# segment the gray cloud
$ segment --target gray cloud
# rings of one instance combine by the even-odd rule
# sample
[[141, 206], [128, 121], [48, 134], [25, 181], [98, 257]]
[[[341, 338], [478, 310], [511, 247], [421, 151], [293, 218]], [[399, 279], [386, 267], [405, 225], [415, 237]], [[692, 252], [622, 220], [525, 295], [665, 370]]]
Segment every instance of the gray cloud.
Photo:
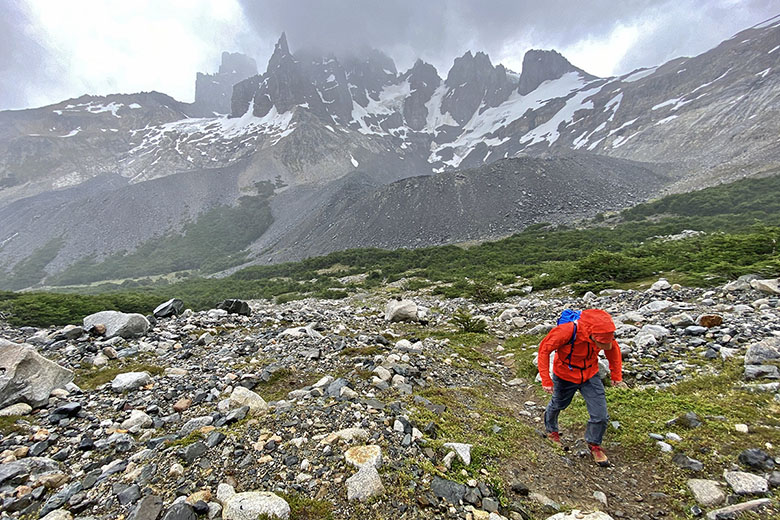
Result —
[[[416, 57], [431, 62], [445, 74], [454, 58], [467, 50], [484, 50], [494, 59], [506, 55], [507, 43], [525, 43], [529, 47], [518, 50], [520, 54], [532, 47], [543, 48], [570, 49], [590, 39], [603, 39], [619, 26], [641, 25], [645, 30], [618, 65], [622, 73], [641, 66], [655, 65], [674, 57], [700, 53], [740, 30], [780, 12], [774, 0], [595, 0], [573, 3], [569, 0], [524, 1], [514, 0], [393, 0], [345, 0], [282, 2], [271, 0], [240, 0], [244, 13], [261, 40], [270, 42], [285, 30], [292, 49], [312, 47], [329, 49], [337, 52], [367, 44], [385, 51], [395, 59], [400, 67], [409, 66]], [[261, 66], [267, 55], [260, 52]], [[514, 62], [520, 62], [523, 56], [517, 56]], [[587, 68], [587, 64], [574, 64]]]
[[55, 87], [61, 79], [63, 71], [45, 44], [36, 40], [34, 28], [29, 15], [22, 4], [14, 0], [3, 0], [0, 21], [0, 108], [23, 108], [29, 106], [30, 99], [37, 99], [42, 91]]

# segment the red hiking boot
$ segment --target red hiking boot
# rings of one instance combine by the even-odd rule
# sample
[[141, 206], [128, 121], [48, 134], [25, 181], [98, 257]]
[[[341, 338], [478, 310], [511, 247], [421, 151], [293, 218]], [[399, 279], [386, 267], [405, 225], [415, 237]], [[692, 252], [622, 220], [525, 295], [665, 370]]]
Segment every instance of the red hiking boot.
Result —
[[559, 446], [563, 445], [562, 444], [560, 437], [559, 432], [548, 432], [547, 434], [547, 438]]
[[590, 451], [593, 459], [596, 464], [602, 467], [608, 467], [610, 464], [608, 458], [604, 452], [600, 445], [589, 444]]

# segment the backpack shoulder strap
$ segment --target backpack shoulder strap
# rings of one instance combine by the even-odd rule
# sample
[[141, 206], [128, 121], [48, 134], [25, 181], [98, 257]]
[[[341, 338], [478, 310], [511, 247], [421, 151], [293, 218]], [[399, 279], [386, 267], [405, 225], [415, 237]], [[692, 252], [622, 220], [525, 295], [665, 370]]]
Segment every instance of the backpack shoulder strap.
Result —
[[571, 371], [572, 368], [571, 361], [573, 350], [574, 343], [576, 339], [577, 329], [578, 324], [576, 319], [570, 323], [573, 323], [573, 332], [570, 340], [565, 344], [570, 345], [570, 351], [566, 359], [568, 363], [568, 366]]

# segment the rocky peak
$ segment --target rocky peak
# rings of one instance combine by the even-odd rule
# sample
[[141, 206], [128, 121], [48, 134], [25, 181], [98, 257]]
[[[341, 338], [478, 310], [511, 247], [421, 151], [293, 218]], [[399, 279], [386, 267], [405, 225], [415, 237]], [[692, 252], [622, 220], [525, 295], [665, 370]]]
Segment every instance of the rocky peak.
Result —
[[398, 75], [394, 60], [377, 49], [369, 49], [357, 55], [345, 56], [342, 60], [346, 73], [353, 99], [363, 107], [367, 106], [369, 97], [375, 100], [379, 100], [379, 94], [384, 87], [395, 82]]
[[[299, 105], [304, 105], [318, 115], [329, 118], [325, 105], [310, 77], [311, 71], [310, 67], [300, 62], [290, 53], [285, 33], [283, 33], [275, 46], [274, 52], [269, 61], [266, 73], [257, 82], [257, 86], [253, 96], [254, 104], [253, 112], [255, 116], [262, 117], [266, 115], [275, 107], [278, 113], [284, 113]], [[245, 97], [245, 90], [251, 91], [252, 83], [246, 88], [240, 87], [241, 96]], [[240, 105], [248, 106], [248, 102], [244, 101]], [[234, 90], [234, 95], [239, 94], [238, 90]], [[234, 112], [234, 116], [242, 115]], [[237, 104], [234, 99], [234, 109]]]
[[243, 77], [242, 79], [258, 74], [256, 61], [252, 58], [241, 53], [231, 53], [226, 51], [221, 54], [221, 62], [218, 74], [235, 74]]
[[557, 79], [569, 72], [578, 72], [588, 79], [594, 79], [595, 77], [574, 66], [564, 57], [556, 51], [552, 50], [543, 50], [533, 49], [525, 53], [518, 87], [518, 91], [521, 95], [525, 95], [536, 89], [539, 85], [545, 81]]
[[449, 89], [442, 103], [442, 110], [450, 113], [459, 124], [465, 124], [477, 110], [499, 105], [509, 97], [514, 86], [507, 76], [505, 68], [500, 65], [494, 68], [488, 55], [482, 52], [477, 52], [474, 56], [469, 50], [463, 56], [456, 58], [449, 72], [445, 83]]
[[421, 130], [425, 125], [428, 113], [426, 105], [442, 81], [433, 65], [424, 62], [418, 59], [415, 63], [412, 68], [402, 75], [401, 80], [410, 82], [410, 94], [404, 102], [403, 111], [403, 115], [406, 122], [409, 127], [415, 130]]
[[193, 104], [193, 115], [211, 116], [215, 113], [225, 114], [232, 112], [231, 103], [233, 86], [237, 83], [257, 74], [257, 66], [255, 60], [250, 57], [240, 53], [222, 52], [220, 70], [215, 74], [197, 73], [196, 80], [195, 102]]

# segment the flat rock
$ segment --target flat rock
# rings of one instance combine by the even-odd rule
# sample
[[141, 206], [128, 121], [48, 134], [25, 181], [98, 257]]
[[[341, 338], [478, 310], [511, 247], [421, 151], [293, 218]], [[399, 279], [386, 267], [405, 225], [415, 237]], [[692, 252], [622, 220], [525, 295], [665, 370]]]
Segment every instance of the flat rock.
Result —
[[780, 360], [780, 338], [776, 337], [771, 337], [753, 344], [749, 346], [745, 355], [744, 362], [745, 365], [762, 365], [772, 361]]
[[111, 387], [114, 392], [122, 392], [135, 390], [152, 383], [153, 381], [150, 374], [144, 371], [145, 372], [130, 372], [119, 374], [115, 377], [111, 384]]
[[451, 504], [457, 504], [465, 497], [466, 487], [462, 484], [435, 476], [431, 484], [431, 490], [436, 496], [444, 499]]
[[377, 468], [381, 466], [382, 462], [382, 456], [381, 447], [377, 445], [366, 445], [362, 446], [355, 446], [348, 449], [345, 453], [345, 461], [359, 469], [364, 466], [369, 465]]
[[261, 515], [267, 515], [272, 518], [288, 519], [290, 514], [290, 505], [283, 499], [272, 492], [249, 492], [235, 493], [231, 486], [221, 483], [218, 489], [217, 498], [223, 506], [222, 515], [222, 520], [256, 520]]
[[18, 415], [27, 415], [32, 412], [33, 408], [29, 405], [25, 403], [18, 403], [13, 405], [8, 406], [0, 410], [0, 417], [4, 417]]
[[697, 503], [703, 506], [708, 507], [720, 505], [726, 500], [726, 495], [720, 487], [717, 482], [711, 480], [699, 479], [689, 479], [686, 484], [691, 491]]
[[767, 480], [760, 476], [749, 473], [737, 471], [725, 472], [724, 478], [736, 494], [740, 495], [763, 494], [768, 492], [769, 488]]
[[780, 294], [780, 278], [776, 279], [756, 279], [751, 281], [750, 284], [752, 288], [768, 294]]
[[347, 497], [349, 501], [357, 500], [364, 501], [370, 498], [384, 494], [385, 490], [378, 472], [375, 466], [367, 464], [361, 467], [358, 472], [353, 475], [346, 480], [347, 492]]
[[161, 498], [155, 495], [147, 495], [140, 500], [128, 517], [127, 520], [156, 520], [159, 516], [163, 506], [163, 503]]
[[73, 518], [72, 514], [68, 511], [63, 509], [58, 509], [53, 511], [52, 511], [45, 515], [41, 520], [72, 520]]

